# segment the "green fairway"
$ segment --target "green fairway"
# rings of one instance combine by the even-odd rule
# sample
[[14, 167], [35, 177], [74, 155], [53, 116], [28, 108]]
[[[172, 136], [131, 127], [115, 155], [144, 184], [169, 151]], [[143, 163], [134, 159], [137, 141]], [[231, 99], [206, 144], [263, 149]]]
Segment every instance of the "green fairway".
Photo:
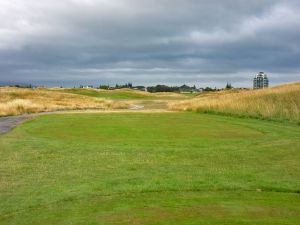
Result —
[[97, 97], [111, 99], [153, 99], [153, 97], [145, 95], [141, 93], [133, 91], [115, 90], [100, 90], [102, 91], [91, 89], [87, 89], [76, 88], [72, 89], [68, 89], [58, 90], [62, 92], [69, 93], [83, 95], [91, 97]]
[[9, 133], [0, 137], [0, 224], [59, 224], [63, 225], [74, 224], [88, 225], [101, 224], [141, 224], [222, 225], [280, 225], [289, 225], [300, 224], [300, 126], [290, 124], [250, 119], [244, 119], [196, 113], [101, 113], [99, 114], [67, 114], [45, 115], [23, 123]]

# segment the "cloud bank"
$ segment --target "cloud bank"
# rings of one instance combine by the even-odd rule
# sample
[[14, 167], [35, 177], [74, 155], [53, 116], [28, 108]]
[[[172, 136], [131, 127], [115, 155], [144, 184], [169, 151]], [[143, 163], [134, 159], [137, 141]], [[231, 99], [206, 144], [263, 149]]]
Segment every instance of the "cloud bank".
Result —
[[111, 84], [129, 82], [136, 84], [195, 84], [199, 86], [223, 86], [229, 81], [235, 86], [251, 86], [252, 78], [257, 71], [266, 71], [270, 76], [271, 84], [300, 80], [300, 3], [296, 0], [251, 0], [247, 1], [231, 0], [222, 1], [212, 0], [65, 0], [58, 1], [50, 0], [39, 1], [30, 0], [0, 0], [0, 83], [29, 83], [53, 86], [62, 85], [70, 86], [82, 84]]

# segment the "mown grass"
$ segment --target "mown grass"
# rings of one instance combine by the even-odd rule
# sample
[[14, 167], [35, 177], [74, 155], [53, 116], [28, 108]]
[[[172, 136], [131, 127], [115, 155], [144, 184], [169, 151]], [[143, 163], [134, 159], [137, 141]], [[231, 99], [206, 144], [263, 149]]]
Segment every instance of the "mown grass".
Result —
[[10, 133], [0, 137], [0, 224], [150, 224], [233, 224], [262, 225], [297, 224], [300, 219], [300, 151], [300, 127], [289, 124], [193, 113], [161, 113], [153, 114], [119, 113], [117, 114], [87, 114], [47, 115], [25, 122]]
[[184, 110], [227, 115], [245, 117], [250, 117], [271, 120], [289, 120], [300, 124], [300, 83], [294, 83], [292, 84], [284, 85], [268, 89], [254, 90], [233, 90], [199, 95], [199, 96], [190, 100], [170, 103], [168, 108], [175, 110]]
[[80, 88], [82, 89], [76, 88], [72, 88], [74, 89], [62, 89], [57, 91], [75, 94], [101, 98], [116, 99], [149, 99], [154, 98], [149, 95], [140, 91], [132, 91], [125, 89], [127, 90], [104, 90], [88, 89]]

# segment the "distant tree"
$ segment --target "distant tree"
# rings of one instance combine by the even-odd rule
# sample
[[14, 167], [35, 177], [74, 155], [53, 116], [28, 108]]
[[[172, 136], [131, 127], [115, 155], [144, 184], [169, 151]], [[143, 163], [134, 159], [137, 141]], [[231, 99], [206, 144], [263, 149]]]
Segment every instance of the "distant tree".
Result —
[[207, 92], [212, 91], [216, 91], [212, 88], [210, 87], [206, 87], [202, 90]]
[[225, 89], [232, 89], [232, 85], [229, 83], [227, 83]]
[[145, 86], [139, 86], [141, 85], [137, 86], [133, 86], [133, 89], [142, 90], [140, 91], [145, 91]]
[[108, 85], [101, 85], [100, 84], [99, 89], [106, 89], [106, 90], [110, 89], [110, 86]]
[[170, 86], [162, 85], [158, 85], [154, 86], [151, 86], [147, 87], [147, 91], [150, 92], [178, 92], [180, 91], [180, 87], [174, 86], [168, 87]]

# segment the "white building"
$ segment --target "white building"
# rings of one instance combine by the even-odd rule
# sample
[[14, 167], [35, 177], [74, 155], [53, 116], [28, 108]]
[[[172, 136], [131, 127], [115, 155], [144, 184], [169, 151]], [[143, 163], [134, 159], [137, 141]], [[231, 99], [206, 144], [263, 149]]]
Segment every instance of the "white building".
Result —
[[269, 81], [266, 74], [263, 72], [259, 72], [255, 77], [253, 81], [253, 88], [255, 89], [264, 88], [268, 88], [269, 84]]

